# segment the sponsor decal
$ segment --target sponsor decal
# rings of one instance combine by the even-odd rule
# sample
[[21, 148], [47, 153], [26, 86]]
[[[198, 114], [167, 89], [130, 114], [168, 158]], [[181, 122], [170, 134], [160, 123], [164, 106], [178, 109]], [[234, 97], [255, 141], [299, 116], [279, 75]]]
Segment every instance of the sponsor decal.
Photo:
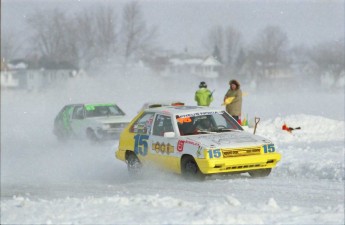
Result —
[[209, 112], [199, 112], [187, 114], [186, 114], [175, 116], [181, 118], [185, 118], [199, 116], [206, 115], [219, 114], [223, 114], [223, 112], [219, 111], [213, 111]]
[[178, 123], [182, 124], [185, 123], [191, 123], [192, 121], [193, 120], [189, 117], [181, 117], [176, 119]]
[[189, 140], [186, 140], [185, 143], [187, 144], [196, 145], [194, 146], [199, 146], [199, 143]]
[[201, 150], [202, 150], [201, 146], [199, 146], [197, 152], [197, 156], [199, 159], [201, 155], [202, 157]]
[[184, 148], [185, 141], [183, 140], [179, 140], [177, 144], [177, 150], [178, 152], [182, 152]]
[[152, 150], [156, 151], [157, 154], [160, 153], [164, 154], [165, 153], [169, 155], [170, 153], [174, 153], [174, 146], [169, 143], [167, 144], [163, 143], [165, 142], [159, 143], [160, 142], [156, 142], [152, 144]]
[[145, 124], [137, 124], [133, 127], [134, 129], [132, 130], [136, 133], [146, 133], [147, 127], [146, 128]]

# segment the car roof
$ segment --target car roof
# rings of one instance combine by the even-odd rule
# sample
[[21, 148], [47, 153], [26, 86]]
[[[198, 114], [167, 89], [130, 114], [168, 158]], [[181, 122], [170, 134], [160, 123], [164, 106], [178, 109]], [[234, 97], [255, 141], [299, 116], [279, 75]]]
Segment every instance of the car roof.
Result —
[[78, 106], [82, 105], [84, 106], [88, 105], [93, 106], [99, 106], [114, 105], [118, 105], [115, 103], [109, 103], [105, 102], [107, 103], [80, 103], [68, 104], [65, 106]]
[[158, 101], [156, 102], [148, 102], [144, 103], [143, 107], [141, 108], [145, 109], [148, 108], [152, 108], [168, 106], [180, 106], [184, 105], [184, 103], [180, 101]]
[[146, 109], [145, 112], [155, 112], [165, 114], [173, 114], [171, 115], [180, 114], [188, 114], [202, 112], [206, 112], [225, 111], [222, 109], [213, 107], [195, 106], [163, 106], [165, 107], [152, 108]]

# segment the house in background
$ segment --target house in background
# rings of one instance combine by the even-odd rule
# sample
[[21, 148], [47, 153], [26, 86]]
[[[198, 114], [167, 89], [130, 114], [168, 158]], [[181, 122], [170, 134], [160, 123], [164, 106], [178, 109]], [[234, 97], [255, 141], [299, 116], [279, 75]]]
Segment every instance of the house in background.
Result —
[[1, 64], [1, 88], [17, 88], [19, 85], [19, 81], [17, 77], [10, 71], [8, 66], [4, 59], [3, 61], [2, 59]]
[[219, 76], [220, 70], [222, 66], [222, 65], [216, 58], [212, 56], [209, 56], [202, 62], [201, 67], [201, 71], [200, 75], [207, 78], [216, 78]]
[[55, 62], [47, 60], [42, 58], [39, 60], [31, 60], [19, 59], [10, 61], [6, 65], [6, 71], [5, 69], [1, 71], [1, 88], [14, 88], [30, 90], [40, 90], [51, 87], [55, 86], [64, 85], [68, 79], [75, 77], [78, 73], [78, 68], [67, 62]]
[[172, 74], [176, 73], [189, 74], [201, 77], [208, 78], [215, 78], [219, 77], [220, 70], [222, 66], [222, 64], [216, 59], [212, 56], [209, 56], [205, 58], [197, 57], [171, 57], [168, 64], [167, 68], [167, 72]]

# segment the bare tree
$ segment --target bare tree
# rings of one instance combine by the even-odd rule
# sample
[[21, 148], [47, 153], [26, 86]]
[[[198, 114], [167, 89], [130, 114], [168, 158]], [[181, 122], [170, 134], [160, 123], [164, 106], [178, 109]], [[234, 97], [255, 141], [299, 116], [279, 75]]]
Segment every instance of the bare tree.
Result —
[[52, 12], [42, 11], [36, 11], [33, 15], [29, 17], [28, 22], [33, 30], [33, 36], [31, 40], [35, 49], [42, 55], [56, 61], [75, 61], [75, 55], [74, 50], [71, 46], [71, 40], [69, 35], [72, 29], [71, 30], [70, 24], [64, 13], [56, 9]]
[[73, 18], [69, 17], [63, 12], [56, 9], [52, 12], [46, 11], [37, 11], [29, 18], [28, 22], [34, 32], [32, 39], [33, 47], [37, 51], [43, 56], [51, 60], [58, 61], [69, 61], [78, 66], [78, 64], [84, 68], [91, 66], [97, 59], [107, 58], [116, 51], [117, 36], [116, 29], [116, 17], [114, 8], [105, 6], [101, 6], [92, 10], [84, 10]]
[[229, 26], [226, 30], [226, 35], [225, 39], [226, 45], [225, 53], [226, 57], [225, 63], [229, 66], [236, 66], [236, 62], [237, 58], [239, 55], [241, 47], [241, 33], [237, 30], [231, 26]]
[[286, 56], [285, 54], [287, 50], [288, 43], [288, 39], [286, 33], [282, 31], [280, 27], [274, 26], [268, 26], [262, 30], [259, 34], [259, 36], [256, 42], [251, 54], [254, 58], [253, 62], [257, 64], [264, 74], [267, 73], [273, 73], [278, 67], [278, 65], [282, 66], [286, 61]]
[[95, 22], [92, 13], [86, 10], [81, 13], [76, 15], [74, 22], [74, 27], [75, 31], [73, 37], [75, 41], [80, 67], [86, 68], [92, 65], [93, 60], [99, 57], [98, 47], [97, 46]]
[[74, 31], [72, 35], [75, 43], [76, 43], [76, 50], [78, 55], [79, 61], [80, 66], [84, 68], [89, 67], [103, 59], [111, 56], [116, 50], [117, 39], [116, 26], [116, 16], [114, 8], [107, 6], [102, 5], [98, 7], [93, 9], [85, 9], [80, 13], [76, 15], [73, 21], [73, 27]]
[[117, 43], [118, 35], [116, 31], [117, 26], [116, 21], [116, 14], [114, 8], [113, 8], [109, 6], [99, 6], [94, 13], [96, 21], [96, 25], [95, 29], [96, 29], [97, 40], [97, 45], [100, 49], [102, 53], [100, 53], [106, 57], [108, 57], [117, 50]]
[[345, 55], [344, 50], [345, 52], [344, 40], [340, 40], [342, 41], [325, 42], [315, 46], [311, 53], [310, 57], [315, 63], [318, 67], [320, 73], [328, 73], [332, 75], [336, 78], [338, 78], [343, 71], [344, 74], [345, 68]]
[[225, 47], [224, 40], [224, 32], [222, 27], [220, 26], [214, 26], [208, 30], [206, 39], [203, 44], [208, 52], [214, 52], [212, 53], [218, 52], [219, 55], [213, 55], [221, 62], [222, 62], [224, 58], [224, 45]]
[[1, 44], [1, 59], [4, 60], [9, 60], [14, 58], [19, 51], [19, 50], [22, 46], [22, 44], [19, 40], [18, 36], [12, 32], [7, 33], [3, 32], [2, 31]]
[[125, 5], [123, 11], [122, 27], [121, 30], [125, 60], [127, 62], [129, 58], [142, 55], [146, 52], [152, 50], [153, 46], [152, 42], [157, 35], [156, 28], [152, 27], [153, 28], [147, 28], [146, 23], [143, 16], [139, 2], [130, 2]]
[[259, 37], [256, 48], [258, 52], [263, 58], [262, 57], [263, 62], [267, 63], [271, 63], [276, 66], [278, 62], [284, 59], [284, 53], [286, 52], [288, 43], [288, 39], [286, 33], [282, 31], [280, 27], [274, 26], [268, 26], [262, 30], [259, 36]]

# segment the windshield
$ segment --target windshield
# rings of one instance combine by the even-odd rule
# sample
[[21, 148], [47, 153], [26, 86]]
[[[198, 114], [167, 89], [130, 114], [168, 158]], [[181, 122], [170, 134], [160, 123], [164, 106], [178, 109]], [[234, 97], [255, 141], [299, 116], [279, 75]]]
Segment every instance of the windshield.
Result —
[[243, 129], [233, 118], [223, 111], [218, 111], [214, 112], [206, 112], [190, 114], [181, 115], [177, 115], [176, 118], [177, 124], [181, 135], [185, 136], [186, 135], [190, 135], [210, 133], [228, 132], [235, 131], [242, 131]]
[[99, 117], [116, 116], [121, 116], [125, 115], [124, 113], [117, 105], [113, 104], [106, 104], [102, 105], [85, 105], [86, 117]]

